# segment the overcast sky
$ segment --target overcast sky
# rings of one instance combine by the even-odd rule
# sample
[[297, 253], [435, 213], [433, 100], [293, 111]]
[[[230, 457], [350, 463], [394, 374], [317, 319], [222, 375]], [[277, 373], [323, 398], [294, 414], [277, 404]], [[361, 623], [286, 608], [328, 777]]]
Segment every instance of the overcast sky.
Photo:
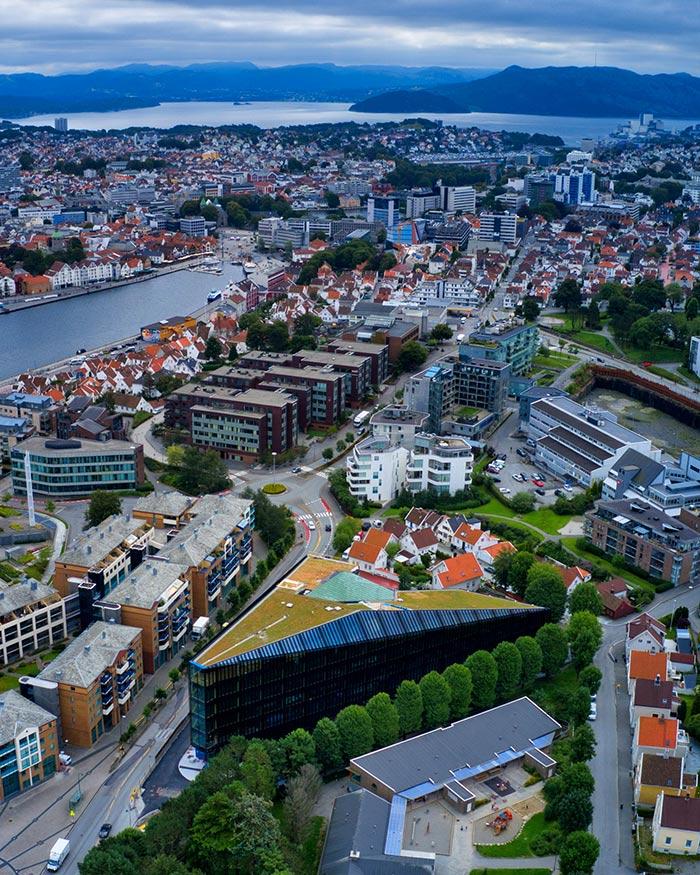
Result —
[[5, 72], [33, 70], [47, 73], [80, 70], [137, 62], [181, 64], [206, 61], [250, 60], [263, 66], [320, 61], [342, 64], [400, 64], [410, 66], [434, 65], [499, 68], [515, 62], [524, 66], [611, 64], [644, 72], [700, 72], [698, 0], [427, 0], [257, 0], [68, 0], [0, 0], [0, 68]]

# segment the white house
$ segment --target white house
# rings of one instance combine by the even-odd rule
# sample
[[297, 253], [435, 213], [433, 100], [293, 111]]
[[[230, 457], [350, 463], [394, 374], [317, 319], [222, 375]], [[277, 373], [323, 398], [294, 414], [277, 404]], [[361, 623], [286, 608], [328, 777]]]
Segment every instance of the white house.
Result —
[[356, 445], [347, 458], [346, 466], [349, 491], [355, 498], [385, 504], [393, 500], [404, 485], [409, 452], [405, 447], [392, 446], [386, 438], [378, 437], [371, 437]]

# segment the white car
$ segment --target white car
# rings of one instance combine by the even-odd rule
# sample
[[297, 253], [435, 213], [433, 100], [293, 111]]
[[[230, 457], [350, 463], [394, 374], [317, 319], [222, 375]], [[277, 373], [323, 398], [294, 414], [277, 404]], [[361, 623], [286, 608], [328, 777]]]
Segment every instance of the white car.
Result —
[[511, 490], [509, 488], [503, 487], [499, 487], [499, 491], [503, 494], [510, 494]]
[[314, 522], [309, 520], [307, 524], [310, 531], [314, 531], [316, 530], [316, 526]]
[[519, 482], [522, 482], [522, 477], [519, 473], [515, 473], [513, 474], [512, 475], [512, 479]]
[[595, 702], [591, 702], [591, 705], [589, 713], [588, 720], [593, 721], [597, 718], [597, 705]]

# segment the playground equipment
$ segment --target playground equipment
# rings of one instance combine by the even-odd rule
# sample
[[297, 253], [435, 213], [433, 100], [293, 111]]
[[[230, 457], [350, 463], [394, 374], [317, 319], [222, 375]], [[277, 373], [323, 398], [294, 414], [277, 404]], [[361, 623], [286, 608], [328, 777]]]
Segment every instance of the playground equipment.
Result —
[[494, 819], [486, 825], [493, 830], [496, 836], [506, 829], [513, 816], [511, 809], [505, 809], [498, 813]]

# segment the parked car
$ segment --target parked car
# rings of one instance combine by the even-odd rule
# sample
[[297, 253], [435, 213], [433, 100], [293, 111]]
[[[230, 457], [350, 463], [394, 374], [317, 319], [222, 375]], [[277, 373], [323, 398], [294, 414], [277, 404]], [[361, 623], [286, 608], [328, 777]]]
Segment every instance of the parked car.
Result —
[[493, 477], [491, 478], [494, 483], [502, 483], [501, 478], [497, 477]]
[[561, 489], [555, 489], [554, 491], [554, 495], [558, 497], [560, 497], [564, 496], [564, 491]]
[[302, 470], [303, 469], [299, 466], [295, 466], [291, 469], [291, 473], [296, 474], [301, 472]]
[[100, 839], [106, 839], [110, 835], [112, 828], [112, 824], [108, 822], [104, 822], [100, 828], [98, 835]]
[[570, 484], [564, 484], [564, 490], [566, 490], [568, 492], [572, 492], [573, 490], [573, 486]]
[[538, 495], [544, 496], [546, 495], [546, 491], [542, 488], [537, 488], [536, 490], [535, 488], [535, 493], [540, 494]]
[[510, 494], [511, 490], [509, 488], [505, 487], [500, 487], [499, 490], [502, 494]]
[[519, 482], [522, 482], [522, 477], [519, 473], [516, 473], [512, 474], [512, 479], [513, 479]]
[[70, 766], [72, 763], [72, 757], [64, 751], [59, 751], [59, 760], [61, 765], [66, 766]]
[[327, 532], [331, 532], [332, 530], [332, 526], [330, 523], [326, 523], [325, 526], [325, 531]]
[[362, 526], [361, 527], [363, 531], [368, 531], [371, 527], [371, 523], [367, 520], [366, 520], [362, 522]]
[[592, 701], [589, 713], [588, 720], [593, 721], [597, 718], [597, 703], [593, 702]]
[[527, 455], [526, 451], [522, 448], [518, 448], [516, 451], [517, 455], [526, 459]]
[[532, 480], [533, 484], [537, 487], [542, 487], [545, 485], [544, 481], [534, 478]]

